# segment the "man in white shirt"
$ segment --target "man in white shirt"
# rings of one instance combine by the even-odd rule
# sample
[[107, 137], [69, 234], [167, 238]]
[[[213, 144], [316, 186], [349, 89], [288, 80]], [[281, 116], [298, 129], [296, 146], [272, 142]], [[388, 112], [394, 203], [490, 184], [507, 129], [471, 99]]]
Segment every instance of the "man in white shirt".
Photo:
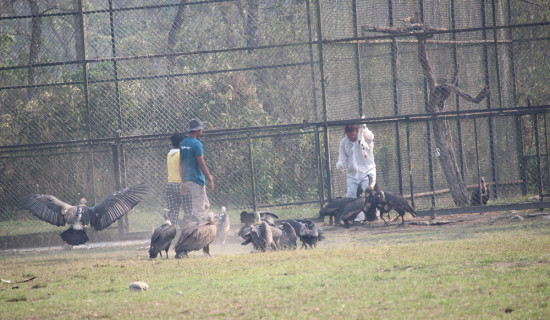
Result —
[[[364, 191], [373, 190], [376, 185], [376, 167], [373, 154], [374, 142], [374, 135], [365, 125], [349, 124], [345, 126], [345, 136], [341, 141], [339, 147], [339, 157], [335, 167], [343, 172], [346, 167], [348, 172], [347, 179], [347, 190], [346, 197], [355, 198], [359, 196]], [[356, 221], [364, 220], [364, 214], [360, 213], [356, 219]]]

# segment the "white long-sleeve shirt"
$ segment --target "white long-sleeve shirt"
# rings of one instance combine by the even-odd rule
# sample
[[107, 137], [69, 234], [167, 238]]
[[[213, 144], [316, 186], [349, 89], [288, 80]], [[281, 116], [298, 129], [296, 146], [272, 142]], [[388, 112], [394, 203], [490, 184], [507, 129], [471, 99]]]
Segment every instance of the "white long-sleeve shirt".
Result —
[[[367, 179], [367, 175], [376, 175], [376, 167], [373, 154], [374, 144], [374, 136], [370, 130], [366, 129], [365, 134], [359, 135], [356, 141], [352, 142], [347, 136], [342, 139], [339, 146], [339, 152], [338, 161], [336, 166], [339, 170], [347, 167], [348, 171], [347, 178], [359, 184], [363, 180]], [[361, 139], [369, 146], [366, 152], [366, 158], [363, 154], [363, 151], [360, 144]]]

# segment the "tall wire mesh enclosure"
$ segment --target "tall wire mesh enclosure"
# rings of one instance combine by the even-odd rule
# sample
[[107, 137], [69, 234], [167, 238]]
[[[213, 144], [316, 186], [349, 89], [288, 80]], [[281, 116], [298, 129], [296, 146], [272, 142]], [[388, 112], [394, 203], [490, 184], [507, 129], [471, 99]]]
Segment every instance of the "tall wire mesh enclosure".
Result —
[[[23, 0], [0, 2], [0, 223], [3, 249], [17, 245], [30, 235], [54, 233], [59, 231], [17, 207], [22, 196], [28, 193], [49, 193], [74, 204], [84, 195], [92, 204], [117, 189], [146, 180], [153, 187], [150, 196], [110, 230], [115, 237], [148, 230], [161, 219], [166, 179], [166, 156], [171, 132], [184, 130], [188, 120], [196, 116], [211, 123], [203, 139], [207, 164], [216, 179], [216, 191], [210, 195], [213, 211], [225, 206], [231, 210], [306, 206], [320, 207], [328, 200], [346, 194], [346, 175], [334, 168], [345, 123], [366, 123], [374, 133], [378, 181], [382, 189], [405, 195], [420, 212], [478, 212], [467, 199], [484, 176], [491, 195], [487, 205], [493, 209], [546, 207], [550, 184], [548, 104], [550, 100], [549, 1], [480, 0], [476, 1], [343, 1], [275, 0], [147, 1]], [[92, 240], [105, 240], [109, 232], [96, 234]]]

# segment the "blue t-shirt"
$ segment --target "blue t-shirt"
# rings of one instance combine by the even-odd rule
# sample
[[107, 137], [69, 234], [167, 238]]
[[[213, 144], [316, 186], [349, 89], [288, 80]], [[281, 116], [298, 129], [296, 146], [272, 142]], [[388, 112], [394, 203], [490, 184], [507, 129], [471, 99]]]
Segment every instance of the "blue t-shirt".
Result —
[[197, 161], [196, 156], [203, 156], [203, 144], [197, 139], [193, 137], [187, 137], [181, 142], [180, 147], [180, 159], [184, 172], [183, 181], [191, 181], [200, 185], [205, 185], [205, 177], [200, 168]]

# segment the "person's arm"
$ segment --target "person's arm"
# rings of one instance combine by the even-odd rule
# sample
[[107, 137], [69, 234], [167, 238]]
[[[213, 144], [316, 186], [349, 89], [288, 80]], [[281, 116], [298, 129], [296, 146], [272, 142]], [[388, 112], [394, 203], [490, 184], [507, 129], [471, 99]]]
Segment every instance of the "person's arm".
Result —
[[205, 158], [201, 155], [196, 157], [197, 162], [202, 172], [205, 176], [206, 179], [209, 183], [210, 187], [210, 191], [213, 192], [214, 190], [215, 185], [214, 184], [214, 179], [213, 177], [206, 166], [204, 159]]

